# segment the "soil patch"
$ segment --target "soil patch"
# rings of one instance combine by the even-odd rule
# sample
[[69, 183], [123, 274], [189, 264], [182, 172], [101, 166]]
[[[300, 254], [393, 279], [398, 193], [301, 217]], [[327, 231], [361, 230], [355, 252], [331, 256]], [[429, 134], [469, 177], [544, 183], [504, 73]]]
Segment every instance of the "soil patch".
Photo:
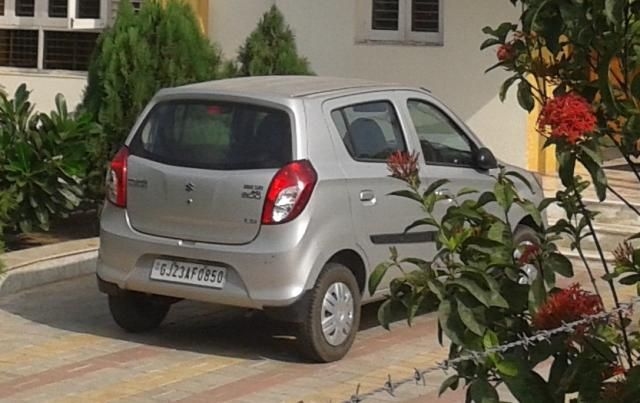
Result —
[[52, 225], [50, 232], [38, 231], [27, 234], [17, 233], [9, 233], [5, 234], [6, 250], [7, 252], [68, 241], [99, 236], [99, 220], [96, 210], [73, 213], [68, 218], [56, 220]]

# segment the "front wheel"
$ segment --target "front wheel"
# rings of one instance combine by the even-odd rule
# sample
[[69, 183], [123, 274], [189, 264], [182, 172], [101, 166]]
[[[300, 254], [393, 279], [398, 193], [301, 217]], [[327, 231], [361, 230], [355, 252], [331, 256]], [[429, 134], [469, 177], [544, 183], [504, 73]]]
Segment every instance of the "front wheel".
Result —
[[540, 240], [535, 229], [524, 225], [518, 225], [514, 233], [514, 238], [513, 238], [516, 249], [514, 252], [514, 257], [519, 264], [522, 273], [518, 283], [523, 284], [532, 284], [538, 276], [538, 271], [537, 267], [529, 262], [531, 258], [531, 250], [534, 250], [540, 246]]
[[355, 276], [347, 267], [337, 263], [328, 263], [320, 275], [313, 289], [309, 292], [305, 306], [304, 319], [299, 325], [298, 342], [304, 355], [314, 361], [321, 362], [330, 362], [338, 360], [345, 356], [352, 345], [359, 327], [361, 297], [360, 292]]
[[170, 308], [170, 304], [155, 299], [151, 296], [135, 292], [124, 292], [117, 295], [109, 295], [108, 298], [110, 311], [114, 320], [120, 327], [129, 332], [134, 333], [149, 331], [159, 326], [166, 316]]

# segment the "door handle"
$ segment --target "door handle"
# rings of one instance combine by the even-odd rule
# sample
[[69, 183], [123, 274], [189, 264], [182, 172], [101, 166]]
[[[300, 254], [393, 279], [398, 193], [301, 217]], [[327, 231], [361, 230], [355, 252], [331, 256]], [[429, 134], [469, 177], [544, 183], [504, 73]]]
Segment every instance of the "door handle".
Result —
[[362, 190], [359, 195], [359, 197], [361, 201], [366, 203], [375, 204], [376, 199], [375, 198], [375, 193], [371, 190]]
[[448, 189], [439, 189], [435, 191], [436, 196], [440, 197], [448, 201], [453, 201], [454, 197], [453, 193]]

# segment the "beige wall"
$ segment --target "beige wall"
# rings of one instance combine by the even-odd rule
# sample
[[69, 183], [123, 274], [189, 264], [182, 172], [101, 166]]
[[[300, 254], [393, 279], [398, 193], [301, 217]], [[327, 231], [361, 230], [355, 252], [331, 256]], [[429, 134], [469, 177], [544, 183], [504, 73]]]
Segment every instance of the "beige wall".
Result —
[[36, 109], [43, 112], [48, 112], [55, 109], [55, 98], [56, 94], [61, 93], [65, 96], [69, 108], [74, 109], [81, 100], [84, 89], [86, 85], [86, 76], [72, 73], [68, 74], [52, 72], [53, 73], [33, 73], [22, 71], [14, 71], [0, 70], [0, 84], [6, 92], [11, 95], [20, 84], [26, 83], [28, 88], [31, 92], [30, 101], [36, 105]]
[[518, 11], [505, 0], [444, 0], [444, 46], [415, 46], [355, 44], [356, 28], [360, 20], [356, 8], [356, 0], [210, 0], [209, 34], [227, 57], [235, 56], [237, 49], [255, 26], [261, 14], [273, 3], [278, 6], [295, 32], [300, 53], [308, 57], [315, 72], [321, 75], [345, 76], [397, 82], [427, 87], [447, 104], [472, 127], [497, 156], [507, 162], [522, 166], [526, 166], [526, 114], [516, 105], [514, 93], [504, 105], [497, 98], [498, 87], [506, 77], [505, 73], [493, 72], [485, 75], [484, 70], [496, 61], [494, 50], [480, 52], [479, 47], [484, 38], [481, 30], [484, 25], [493, 25], [508, 20], [515, 20]]

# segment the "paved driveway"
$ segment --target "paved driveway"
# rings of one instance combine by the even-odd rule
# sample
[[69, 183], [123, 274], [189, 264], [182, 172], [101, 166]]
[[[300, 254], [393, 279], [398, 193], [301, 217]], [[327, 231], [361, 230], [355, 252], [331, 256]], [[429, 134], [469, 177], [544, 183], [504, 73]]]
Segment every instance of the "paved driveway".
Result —
[[[188, 302], [177, 303], [161, 328], [149, 334], [131, 335], [120, 330], [110, 319], [105, 297], [97, 292], [93, 275], [50, 285], [0, 299], [0, 400], [14, 402], [72, 401], [83, 402], [111, 401], [258, 402], [339, 402], [349, 398], [359, 382], [363, 392], [382, 386], [389, 373], [396, 378], [411, 376], [414, 367], [426, 367], [443, 358], [447, 352], [436, 344], [435, 316], [422, 316], [412, 328], [398, 323], [390, 333], [378, 326], [373, 305], [365, 310], [362, 327], [351, 353], [339, 363], [318, 365], [301, 362], [295, 352], [295, 345], [287, 326], [270, 321], [260, 314]], [[445, 374], [428, 379], [426, 387], [411, 384], [397, 390], [397, 398], [381, 393], [365, 401], [437, 401], [437, 390]], [[443, 401], [463, 401], [459, 393], [448, 393]]]
[[[362, 393], [380, 387], [391, 373], [392, 380], [413, 375], [413, 369], [430, 367], [445, 357], [447, 351], [436, 344], [436, 315], [422, 315], [411, 329], [403, 323], [395, 324], [391, 333], [377, 326], [376, 306], [365, 307], [362, 326], [351, 352], [340, 362], [320, 365], [301, 362], [296, 354], [290, 328], [268, 320], [260, 314], [188, 302], [176, 303], [162, 327], [154, 332], [142, 335], [127, 335], [113, 323], [108, 312], [105, 297], [97, 292], [93, 275], [72, 280], [49, 285], [0, 299], [0, 401], [17, 402], [89, 402], [112, 401], [154, 402], [158, 401], [207, 402], [340, 402], [349, 398], [359, 383]], [[439, 400], [436, 392], [446, 374], [438, 373], [426, 379], [426, 386], [409, 384], [397, 389], [395, 399], [384, 392], [364, 401], [464, 402], [463, 391], [448, 392]], [[576, 277], [564, 283], [579, 281], [590, 289], [585, 270], [576, 267]], [[624, 302], [635, 295], [635, 287], [626, 287], [620, 297]]]

